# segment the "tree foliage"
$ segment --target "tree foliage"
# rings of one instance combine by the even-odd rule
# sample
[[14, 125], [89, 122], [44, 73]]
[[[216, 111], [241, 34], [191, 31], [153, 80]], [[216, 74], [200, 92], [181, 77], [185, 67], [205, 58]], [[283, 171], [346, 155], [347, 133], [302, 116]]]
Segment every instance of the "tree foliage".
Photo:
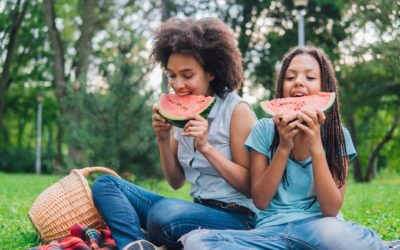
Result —
[[375, 177], [380, 168], [390, 166], [395, 171], [399, 171], [397, 157], [391, 153], [399, 146], [400, 104], [400, 71], [397, 65], [400, 58], [400, 40], [399, 36], [400, 16], [400, 6], [393, 1], [355, 1], [348, 11], [349, 30], [364, 31], [369, 30], [369, 34], [375, 34], [373, 44], [365, 38], [360, 42], [354, 41], [356, 35], [361, 35], [361, 32], [355, 32], [352, 40], [348, 40], [344, 44], [346, 58], [342, 60], [340, 80], [342, 84], [342, 92], [343, 114], [355, 140], [360, 155], [354, 162], [354, 176], [357, 181], [368, 181]]
[[[156, 144], [151, 126], [151, 107], [157, 98], [149, 86], [149, 73], [154, 65], [147, 59], [151, 32], [161, 21], [171, 16], [217, 16], [233, 28], [244, 59], [246, 82], [240, 93], [255, 95], [264, 99], [274, 96], [274, 75], [280, 59], [289, 48], [297, 45], [297, 28], [296, 11], [291, 0], [223, 1], [156, 0], [140, 2], [128, 1], [115, 2], [91, 0], [54, 1], [44, 0], [0, 2], [0, 62], [1, 67], [0, 90], [0, 120], [0, 171], [33, 171], [36, 130], [36, 93], [45, 92], [43, 119], [43, 163], [45, 171], [52, 172], [86, 165], [106, 165], [120, 171], [126, 171], [141, 175], [161, 175]], [[305, 32], [306, 44], [313, 44], [323, 48], [334, 62], [340, 85], [343, 118], [352, 135], [359, 153], [353, 171], [357, 181], [371, 180], [379, 170], [384, 168], [399, 172], [400, 160], [396, 153], [399, 143], [399, 67], [399, 6], [396, 1], [372, 0], [339, 1], [319, 0], [310, 0], [305, 14]], [[167, 88], [165, 83], [151, 83], [165, 92]], [[260, 88], [264, 89], [263, 93], [254, 92]]]

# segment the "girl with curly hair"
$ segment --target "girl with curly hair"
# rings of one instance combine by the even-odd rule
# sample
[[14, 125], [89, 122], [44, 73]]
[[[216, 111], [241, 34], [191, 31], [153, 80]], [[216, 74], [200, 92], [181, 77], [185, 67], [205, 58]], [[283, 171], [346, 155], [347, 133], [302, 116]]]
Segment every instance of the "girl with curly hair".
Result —
[[255, 115], [250, 106], [234, 92], [241, 84], [243, 80], [242, 58], [232, 31], [222, 22], [216, 18], [190, 19], [171, 18], [162, 24], [156, 32], [151, 55], [154, 60], [162, 65], [168, 77], [168, 84], [177, 95], [194, 95], [215, 96], [216, 100], [206, 120], [198, 114], [186, 118], [190, 121], [182, 128], [174, 127], [158, 114], [159, 106], [153, 107], [152, 125], [156, 135], [160, 153], [162, 172], [171, 187], [175, 189], [181, 188], [186, 180], [191, 186], [190, 194], [194, 202], [164, 197], [120, 179], [107, 175], [98, 178], [93, 185], [94, 202], [108, 225], [119, 247], [126, 249], [156, 249], [156, 245], [163, 245], [171, 249], [182, 249], [179, 237], [197, 228], [246, 230], [254, 228], [256, 210], [250, 198], [249, 155], [243, 144], [256, 120]]
[[[272, 118], [265, 118], [258, 121], [244, 144], [250, 152], [251, 193], [256, 207], [261, 210], [258, 215], [256, 228], [248, 231], [228, 230], [196, 230], [182, 237], [185, 248], [193, 250], [214, 249], [335, 249], [339, 250], [368, 249], [389, 249], [391, 242], [385, 244], [373, 230], [351, 222], [344, 221], [339, 212], [344, 200], [349, 161], [357, 156], [348, 130], [342, 127], [337, 97], [330, 110], [325, 113], [317, 109], [304, 109], [298, 112], [278, 113]], [[335, 92], [338, 98], [338, 87], [331, 62], [321, 49], [311, 46], [293, 48], [284, 56], [280, 70], [277, 75], [277, 97], [296, 97], [317, 94], [321, 92]]]

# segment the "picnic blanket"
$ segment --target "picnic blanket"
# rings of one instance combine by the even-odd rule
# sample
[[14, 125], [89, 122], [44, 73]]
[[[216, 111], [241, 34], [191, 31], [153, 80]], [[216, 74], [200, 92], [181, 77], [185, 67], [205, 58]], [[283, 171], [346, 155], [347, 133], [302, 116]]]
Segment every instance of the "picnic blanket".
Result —
[[71, 227], [71, 235], [69, 236], [58, 239], [51, 242], [47, 245], [38, 246], [36, 247], [26, 249], [29, 250], [118, 250], [117, 246], [114, 240], [111, 235], [110, 231], [105, 229], [101, 229], [97, 230], [90, 227], [81, 225], [80, 224], [76, 224]]

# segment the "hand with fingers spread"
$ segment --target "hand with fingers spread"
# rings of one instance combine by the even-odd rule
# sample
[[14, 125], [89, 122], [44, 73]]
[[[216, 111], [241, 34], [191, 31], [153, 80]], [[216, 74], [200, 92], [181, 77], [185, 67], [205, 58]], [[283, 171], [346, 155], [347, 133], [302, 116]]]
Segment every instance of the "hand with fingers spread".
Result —
[[297, 128], [304, 132], [306, 140], [306, 144], [311, 152], [323, 149], [320, 129], [322, 125], [326, 118], [325, 113], [317, 109], [313, 110], [305, 109], [298, 113], [299, 123], [297, 123]]
[[195, 146], [200, 152], [204, 152], [208, 146], [210, 146], [208, 142], [208, 122], [206, 119], [199, 115], [191, 115], [185, 118], [185, 119], [190, 121], [184, 126], [182, 135], [185, 136], [193, 136], [194, 138]]
[[158, 140], [168, 140], [169, 136], [169, 132], [171, 128], [171, 124], [164, 118], [159, 114], [158, 109], [159, 111], [159, 106], [154, 106], [152, 109], [153, 114], [152, 117], [152, 125]]
[[293, 139], [295, 135], [297, 135], [300, 131], [300, 129], [296, 126], [299, 122], [297, 116], [298, 112], [293, 112], [286, 114], [280, 112], [275, 115], [274, 114], [273, 120], [277, 128], [279, 135], [280, 140], [279, 144], [281, 148], [290, 151], [293, 149], [294, 145]]

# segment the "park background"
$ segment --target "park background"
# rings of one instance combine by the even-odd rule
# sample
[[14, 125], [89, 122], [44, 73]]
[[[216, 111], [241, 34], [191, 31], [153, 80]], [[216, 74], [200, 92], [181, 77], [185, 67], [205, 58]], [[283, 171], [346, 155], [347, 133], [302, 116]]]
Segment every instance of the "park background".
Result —
[[246, 80], [238, 93], [252, 104], [259, 118], [264, 117], [258, 103], [274, 96], [274, 73], [280, 59], [288, 49], [298, 44], [298, 15], [304, 15], [305, 44], [312, 44], [323, 48], [333, 61], [340, 88], [340, 99], [343, 123], [350, 131], [359, 156], [351, 162], [348, 190], [343, 210], [346, 218], [374, 228], [386, 239], [399, 238], [400, 230], [400, 150], [400, 1], [396, 0], [311, 0], [301, 9], [295, 7], [291, 0], [208, 0], [151, 0], [145, 1], [123, 0], [114, 1], [104, 0], [1, 0], [0, 5], [0, 230], [0, 249], [17, 249], [40, 244], [26, 214], [33, 201], [42, 190], [76, 168], [98, 165], [112, 168], [126, 178], [169, 196], [187, 199], [188, 186], [178, 191], [172, 191], [163, 180], [159, 164], [159, 154], [151, 124], [151, 108], [157, 101], [160, 93], [168, 91], [165, 77], [160, 68], [149, 60], [152, 32], [162, 20], [175, 16], [200, 18], [206, 16], [218, 17], [233, 29], [243, 56]]

